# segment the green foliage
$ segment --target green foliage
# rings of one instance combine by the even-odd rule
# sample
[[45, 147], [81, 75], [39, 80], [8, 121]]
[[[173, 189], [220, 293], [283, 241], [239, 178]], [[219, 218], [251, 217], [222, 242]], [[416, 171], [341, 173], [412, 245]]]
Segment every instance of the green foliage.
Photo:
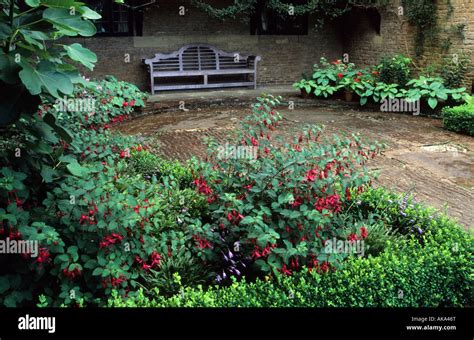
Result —
[[[0, 125], [9, 125], [18, 120], [21, 114], [33, 114], [41, 100], [40, 95], [56, 98], [72, 95], [74, 85], [80, 84], [85, 85], [73, 63], [80, 63], [91, 70], [97, 60], [94, 53], [76, 43], [68, 45], [55, 42], [63, 36], [81, 36], [90, 37], [96, 33], [96, 28], [90, 20], [100, 18], [98, 14], [88, 8], [82, 3], [74, 1], [67, 1], [62, 3], [55, 1], [32, 1], [26, 2], [29, 8], [25, 11], [21, 12], [17, 2], [12, 0], [3, 6], [0, 15], [0, 85], [3, 89], [0, 93]], [[46, 47], [54, 44], [53, 48]]]
[[207, 283], [211, 276], [209, 269], [201, 264], [188, 252], [182, 247], [177, 253], [170, 257], [166, 257], [161, 261], [159, 271], [151, 270], [141, 275], [144, 279], [144, 288], [151, 292], [155, 289], [159, 289], [160, 294], [168, 296], [178, 294], [183, 287], [190, 287]]
[[441, 66], [441, 71], [440, 75], [443, 80], [445, 86], [449, 88], [456, 88], [461, 87], [466, 79], [465, 78], [470, 66], [470, 55], [466, 53], [462, 52], [444, 58]]
[[415, 25], [417, 29], [417, 33], [415, 37], [415, 51], [418, 56], [422, 54], [424, 50], [425, 44], [428, 41], [432, 41], [437, 35], [439, 30], [438, 25], [438, 19], [436, 3], [431, 0], [402, 0], [402, 3], [404, 14], [408, 19], [411, 24]]
[[[40, 251], [37, 258], [19, 255], [0, 259], [3, 273], [0, 303], [6, 306], [17, 306], [32, 303], [34, 296], [41, 293], [55, 306], [65, 305], [90, 304], [109, 293], [112, 287], [124, 292], [127, 287], [135, 287], [140, 273], [158, 266], [162, 256], [156, 252], [156, 231], [164, 222], [169, 226], [176, 225], [178, 216], [186, 226], [190, 216], [203, 207], [195, 204], [190, 213], [168, 209], [165, 203], [174, 195], [160, 196], [155, 192], [181, 193], [175, 188], [155, 181], [150, 183], [128, 172], [128, 150], [137, 147], [135, 140], [110, 133], [107, 126], [117, 118], [129, 114], [138, 106], [142, 106], [144, 95], [131, 85], [110, 78], [88, 91], [76, 90], [77, 99], [85, 96], [96, 102], [104, 100], [93, 112], [63, 111], [49, 103], [42, 105], [36, 115], [23, 118], [14, 124], [2, 138], [0, 178], [0, 237], [38, 242]], [[58, 124], [76, 138], [66, 141], [53, 127]], [[15, 135], [14, 143], [3, 140]], [[195, 242], [190, 238], [192, 248]]]
[[434, 110], [438, 105], [439, 101], [446, 101], [450, 98], [456, 101], [459, 101], [464, 98], [466, 94], [465, 92], [466, 88], [462, 87], [463, 88], [452, 89], [446, 88], [441, 78], [434, 77], [428, 78], [424, 76], [420, 76], [419, 78], [410, 80], [406, 85], [410, 87], [407, 93], [407, 100], [412, 101], [423, 99], [425, 99], [430, 107]]
[[400, 54], [390, 57], [386, 56], [382, 57], [379, 63], [376, 67], [379, 73], [379, 78], [381, 82], [388, 84], [398, 84], [403, 87], [406, 85], [411, 78], [411, 74], [410, 65], [412, 61], [411, 58], [405, 56]]
[[166, 180], [168, 182], [174, 182], [179, 188], [190, 188], [193, 180], [194, 180], [190, 163], [185, 166], [181, 165], [178, 161], [171, 161], [165, 160], [148, 151], [146, 147], [139, 145], [131, 150], [131, 164], [135, 172], [139, 173], [147, 179], [149, 179], [153, 176], [156, 176], [160, 180]]
[[446, 107], [442, 109], [444, 127], [449, 130], [453, 131], [467, 134], [474, 137], [474, 103], [467, 103], [462, 105], [453, 107]]
[[[108, 302], [108, 306], [119, 307], [349, 307], [433, 307], [464, 306], [472, 304], [472, 277], [473, 273], [472, 256], [472, 238], [456, 224], [441, 214], [430, 221], [430, 226], [419, 240], [413, 237], [395, 242], [387, 242], [386, 248], [379, 256], [366, 258], [354, 257], [349, 258], [340, 269], [333, 272], [319, 273], [313, 270], [310, 274], [304, 271], [289, 277], [268, 278], [254, 282], [234, 281], [230, 287], [211, 287], [205, 291], [202, 287], [192, 288], [184, 288], [181, 293], [171, 297], [161, 296], [155, 291], [145, 295], [143, 291], [139, 291], [124, 298], [114, 291]], [[377, 195], [393, 196], [392, 194], [380, 191]], [[380, 202], [389, 206], [391, 202]], [[430, 210], [425, 213], [430, 214]]]

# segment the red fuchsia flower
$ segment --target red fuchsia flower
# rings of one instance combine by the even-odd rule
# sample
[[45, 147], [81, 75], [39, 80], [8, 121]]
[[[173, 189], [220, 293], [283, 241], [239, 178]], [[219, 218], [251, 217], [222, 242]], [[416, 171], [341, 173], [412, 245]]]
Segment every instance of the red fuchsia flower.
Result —
[[354, 233], [351, 233], [348, 237], [347, 239], [352, 243], [353, 242], [357, 240], [358, 240], [358, 236]]
[[40, 248], [39, 249], [39, 253], [37, 257], [34, 262], [35, 262], [41, 265], [50, 261], [50, 254], [48, 249], [43, 247], [42, 247]]
[[245, 185], [244, 188], [245, 189], [249, 192], [252, 188], [254, 186], [250, 184], [247, 185]]
[[111, 245], [120, 243], [123, 239], [123, 236], [119, 234], [115, 233], [113, 233], [113, 234], [105, 236], [101, 242], [99, 244], [99, 248], [105, 248], [110, 246]]
[[289, 275], [288, 276], [292, 275], [292, 271], [287, 268], [286, 264], [283, 264], [282, 268], [280, 269], [276, 269], [280, 272], [285, 275]]
[[128, 150], [123, 150], [121, 151], [120, 152], [119, 157], [123, 159], [124, 158], [130, 158], [130, 152], [129, 154]]
[[252, 136], [251, 141], [252, 145], [254, 146], [258, 146], [259, 144], [257, 140], [253, 137]]
[[339, 79], [343, 78], [344, 75], [342, 73], [338, 73], [337, 76]]
[[318, 174], [318, 170], [316, 169], [311, 169], [306, 173], [305, 180], [310, 182], [314, 182], [315, 179]]
[[124, 107], [128, 107], [129, 105], [129, 103], [125, 101], [124, 101], [122, 105]]
[[198, 243], [197, 247], [199, 247], [201, 249], [212, 248], [212, 246], [210, 242], [205, 239], [202, 238], [198, 235], [193, 235], [193, 239]]
[[144, 270], [147, 271], [148, 271], [154, 267], [160, 265], [161, 257], [161, 256], [158, 252], [154, 251], [153, 251], [151, 255], [149, 257], [150, 264], [149, 264], [141, 258], [138, 255], [135, 259], [135, 262], [139, 263]]
[[323, 272], [327, 272], [329, 270], [330, 266], [328, 262], [323, 262], [319, 267], [320, 271]]
[[116, 287], [120, 285], [121, 283], [126, 281], [126, 279], [124, 275], [120, 275], [118, 278], [112, 277], [110, 280], [112, 287]]
[[360, 81], [360, 79], [358, 78], [354, 78], [354, 81], [357, 83], [361, 82]]
[[303, 199], [299, 196], [298, 195], [291, 205], [292, 208], [296, 208], [300, 206], [303, 202]]
[[314, 206], [317, 211], [322, 212], [324, 209], [330, 211], [334, 213], [337, 213], [341, 211], [341, 205], [340, 198], [338, 194], [336, 194], [323, 198], [318, 198], [318, 199]]
[[269, 154], [270, 152], [270, 151], [266, 146], [264, 149], [265, 154]]
[[240, 221], [244, 219], [244, 216], [235, 210], [232, 210], [234, 211], [228, 213], [227, 216], [227, 218], [232, 224], [237, 225]]
[[252, 252], [252, 259], [256, 260], [257, 259], [261, 257], [262, 257], [262, 256], [259, 250], [259, 246], [258, 248], [257, 244]]
[[368, 234], [368, 229], [364, 226], [360, 228], [360, 230], [361, 238], [363, 239], [367, 238]]
[[362, 76], [362, 72], [359, 71], [357, 74], [360, 78]]
[[130, 103], [130, 106], [134, 106], [136, 103], [135, 99], [134, 101], [133, 99]]
[[349, 201], [351, 200], [350, 188], [346, 188], [345, 192], [346, 200]]
[[301, 152], [301, 147], [299, 145], [295, 145], [294, 148], [295, 151], [300, 152]]
[[377, 75], [380, 73], [377, 71], [373, 71], [372, 73], [373, 75]]
[[332, 61], [331, 64], [336, 65], [337, 65], [341, 64], [341, 60], [334, 60], [336, 61]]
[[201, 194], [207, 195], [211, 195], [212, 193], [212, 191], [207, 184], [206, 180], [201, 177], [199, 179], [195, 179], [194, 182], [195, 186], [196, 184], [197, 191]]
[[21, 239], [22, 236], [20, 232], [19, 231], [15, 232], [14, 231], [10, 231], [9, 236], [9, 238], [13, 240], [17, 240]]
[[68, 270], [68, 268], [63, 269], [63, 275], [71, 280], [73, 280], [77, 277], [81, 276], [82, 273], [81, 270], [76, 267], [71, 271]]

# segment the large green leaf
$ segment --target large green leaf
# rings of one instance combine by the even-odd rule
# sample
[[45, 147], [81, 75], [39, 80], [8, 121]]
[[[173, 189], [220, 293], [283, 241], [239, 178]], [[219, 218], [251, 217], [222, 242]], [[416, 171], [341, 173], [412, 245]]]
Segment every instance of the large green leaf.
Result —
[[87, 19], [95, 20], [100, 19], [103, 17], [98, 13], [85, 6], [81, 6], [83, 7], [80, 7], [80, 11], [83, 17]]
[[431, 97], [428, 99], [428, 103], [431, 108], [434, 109], [436, 108], [438, 102], [436, 98]]
[[81, 63], [86, 67], [92, 71], [94, 67], [94, 63], [97, 62], [97, 56], [93, 52], [88, 49], [83, 47], [79, 44], [75, 43], [71, 45], [64, 45], [64, 48], [67, 52], [68, 56], [72, 59]]
[[12, 32], [11, 31], [11, 27], [5, 23], [0, 23], [0, 40], [3, 40], [9, 38]]
[[83, 167], [76, 161], [74, 162], [72, 162], [67, 165], [67, 168], [72, 175], [79, 177], [83, 177], [89, 173], [89, 171], [87, 168]]
[[42, 93], [42, 89], [46, 90], [46, 92], [57, 98], [60, 98], [60, 93], [67, 95], [72, 94], [73, 90], [73, 85], [69, 77], [62, 73], [57, 71], [54, 64], [47, 62], [42, 62], [35, 68], [31, 67], [28, 63], [22, 63], [23, 70], [20, 73], [20, 78], [31, 94], [36, 95]]
[[25, 3], [31, 7], [35, 8], [39, 6], [40, 4], [40, 0], [25, 0]]
[[70, 36], [74, 36], [78, 35], [85, 36], [93, 36], [96, 32], [96, 28], [94, 24], [87, 20], [83, 20], [80, 13], [72, 15], [69, 9], [61, 8], [47, 8], [43, 13], [43, 18], [49, 22], [62, 34]]

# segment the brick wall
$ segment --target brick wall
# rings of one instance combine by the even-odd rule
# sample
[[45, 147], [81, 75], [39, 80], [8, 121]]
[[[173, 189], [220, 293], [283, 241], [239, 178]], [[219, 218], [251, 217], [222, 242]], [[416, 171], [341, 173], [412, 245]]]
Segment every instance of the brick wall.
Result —
[[[351, 61], [363, 67], [376, 64], [381, 56], [402, 53], [415, 57], [414, 36], [416, 29], [407, 22], [404, 17], [398, 15], [399, 0], [392, 0], [389, 7], [379, 10], [381, 20], [379, 34], [375, 29], [369, 15], [363, 11], [354, 11], [337, 21], [327, 23], [322, 30], [314, 30], [314, 20], [310, 18], [310, 33], [305, 36], [251, 36], [249, 24], [239, 19], [229, 19], [224, 22], [212, 18], [205, 13], [189, 5], [189, 0], [176, 1], [170, 0], [159, 0], [159, 6], [150, 6], [144, 14], [143, 37], [100, 37], [76, 39], [85, 46], [96, 52], [99, 60], [93, 73], [96, 78], [108, 74], [113, 74], [118, 78], [135, 83], [143, 89], [147, 89], [149, 82], [145, 68], [141, 64], [141, 58], [153, 56], [157, 52], [173, 52], [183, 45], [191, 43], [208, 43], [226, 51], [260, 55], [263, 59], [259, 66], [258, 81], [260, 85], [276, 84], [289, 84], [300, 78], [302, 72], [309, 72], [312, 66], [322, 55], [330, 59], [339, 58], [344, 53], [348, 53]], [[472, 66], [474, 62], [474, 0], [450, 0], [453, 7], [452, 13], [448, 15], [449, 10], [447, 0], [436, 0], [441, 30], [437, 41], [431, 46], [427, 45], [423, 56], [416, 58], [416, 63], [421, 67], [439, 60], [442, 56], [457, 53], [462, 49], [471, 52]], [[464, 40], [457, 34], [452, 34], [452, 26], [465, 23]], [[474, 66], [469, 71], [467, 84], [470, 88], [474, 78]], [[441, 47], [449, 36], [451, 47], [447, 50]], [[180, 5], [186, 9], [185, 15], [179, 16]], [[128, 63], [125, 59], [128, 54], [131, 59]]]
[[[250, 35], [250, 25], [238, 19], [227, 20], [224, 22], [211, 18], [203, 12], [191, 6], [187, 6], [187, 1], [177, 1], [167, 0], [159, 2], [159, 7], [154, 6], [149, 8], [144, 14], [144, 29], [142, 37], [99, 37], [74, 39], [94, 51], [97, 55], [99, 60], [93, 72], [93, 77], [100, 77], [107, 74], [112, 74], [120, 79], [133, 82], [143, 89], [148, 89], [149, 79], [145, 69], [141, 64], [141, 57], [151, 57], [158, 52], [163, 53], [175, 51], [182, 45], [192, 43], [207, 43], [225, 51], [256, 55], [260, 55], [263, 59], [259, 64], [258, 85], [283, 84], [290, 84], [301, 78], [301, 73], [310, 71], [312, 66], [322, 56], [332, 59], [339, 58], [343, 52], [342, 39], [337, 26], [327, 26], [321, 30], [310, 29], [309, 35], [303, 36], [260, 36]], [[184, 16], [179, 16], [179, 7], [184, 5], [187, 10]], [[126, 55], [130, 55], [130, 62], [126, 62]]]
[[[404, 17], [397, 14], [401, 1], [393, 0], [387, 8], [378, 10], [381, 16], [380, 34], [376, 33], [366, 12], [362, 11], [353, 12], [344, 18], [343, 37], [344, 52], [349, 53], [351, 61], [363, 67], [377, 63], [381, 56], [399, 53], [407, 54], [413, 57], [420, 68], [432, 63], [439, 62], [443, 56], [452, 55], [463, 50], [471, 53], [472, 64], [467, 76], [466, 86], [471, 87], [474, 80], [474, 0], [450, 0], [452, 8], [450, 12], [447, 0], [435, 0], [438, 10], [438, 23], [440, 31], [434, 43], [426, 45], [424, 55], [415, 58], [414, 36], [417, 29], [407, 22]], [[453, 27], [459, 24], [466, 24], [463, 40], [460, 35], [453, 32]], [[447, 49], [444, 47], [449, 40], [451, 46]]]

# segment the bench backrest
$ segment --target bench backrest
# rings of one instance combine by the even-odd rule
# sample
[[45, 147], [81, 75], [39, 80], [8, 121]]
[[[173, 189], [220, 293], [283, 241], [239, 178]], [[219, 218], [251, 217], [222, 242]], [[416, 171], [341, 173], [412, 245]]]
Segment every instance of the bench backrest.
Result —
[[145, 63], [149, 65], [154, 71], [183, 71], [206, 70], [235, 69], [233, 68], [248, 68], [254, 62], [250, 56], [241, 55], [237, 52], [230, 53], [222, 51], [210, 45], [204, 44], [193, 44], [181, 47], [178, 51], [168, 54], [155, 53], [155, 57], [150, 59], [145, 59]]

